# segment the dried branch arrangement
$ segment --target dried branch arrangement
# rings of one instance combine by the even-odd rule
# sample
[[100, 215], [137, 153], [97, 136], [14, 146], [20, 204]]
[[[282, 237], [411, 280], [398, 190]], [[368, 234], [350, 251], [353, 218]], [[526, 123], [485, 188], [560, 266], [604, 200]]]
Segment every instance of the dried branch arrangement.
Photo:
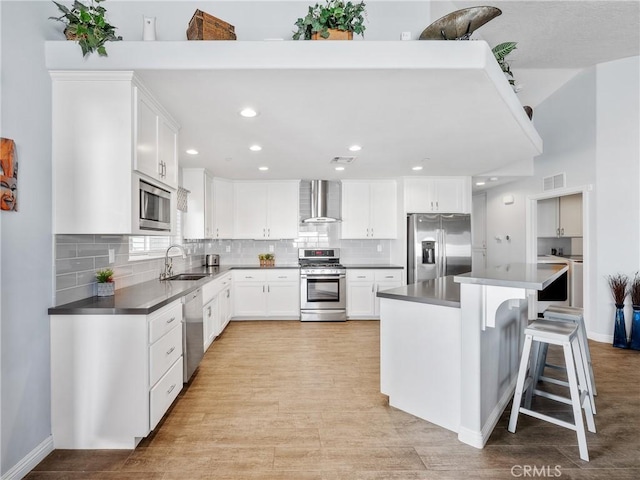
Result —
[[627, 287], [629, 280], [627, 276], [622, 274], [617, 274], [608, 276], [608, 282], [611, 289], [615, 304], [620, 305], [624, 304], [624, 301], [627, 294]]
[[635, 306], [640, 306], [640, 273], [636, 272], [633, 279], [630, 284], [629, 289], [629, 294], [631, 298], [632, 304]]

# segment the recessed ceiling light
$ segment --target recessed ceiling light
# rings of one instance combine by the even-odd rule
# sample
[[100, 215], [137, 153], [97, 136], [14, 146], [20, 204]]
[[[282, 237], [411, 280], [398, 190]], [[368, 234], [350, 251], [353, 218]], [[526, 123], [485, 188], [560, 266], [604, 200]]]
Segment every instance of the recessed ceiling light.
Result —
[[339, 171], [344, 171], [345, 169], [345, 167], [339, 166], [334, 168], [336, 169], [334, 170]]
[[254, 109], [250, 108], [244, 108], [244, 109], [240, 111], [240, 115], [246, 118], [252, 118], [256, 116], [257, 116], [257, 112]]
[[423, 166], [415, 166], [411, 168], [413, 169], [411, 170], [418, 171], [419, 171], [423, 169]]
[[363, 148], [359, 145], [353, 145], [349, 147], [349, 150], [353, 152], [359, 151]]
[[499, 178], [497, 177], [490, 177], [489, 181], [494, 182], [494, 181], [498, 181]]
[[187, 149], [186, 152], [187, 154], [192, 155], [198, 155], [198, 150], [192, 149]]
[[263, 150], [261, 149], [263, 148], [259, 145], [253, 145], [249, 147], [250, 150], [255, 152]]
[[259, 170], [262, 171], [268, 171], [269, 169], [270, 168], [266, 166], [263, 166], [259, 167]]
[[477, 186], [481, 186], [485, 185], [485, 182], [483, 181], [478, 181], [480, 182], [476, 182], [475, 185]]

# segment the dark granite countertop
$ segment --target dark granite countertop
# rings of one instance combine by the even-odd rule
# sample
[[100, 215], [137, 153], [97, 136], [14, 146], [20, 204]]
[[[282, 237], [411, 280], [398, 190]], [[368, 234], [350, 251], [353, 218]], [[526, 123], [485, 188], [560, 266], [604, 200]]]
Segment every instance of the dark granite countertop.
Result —
[[482, 285], [495, 286], [541, 290], [545, 288], [563, 273], [569, 269], [566, 265], [549, 263], [514, 263], [502, 265], [475, 269], [468, 273], [455, 276], [455, 281], [459, 283]]
[[453, 282], [453, 276], [447, 276], [438, 278], [378, 292], [377, 296], [382, 298], [437, 305], [456, 308], [460, 308], [460, 284]]
[[204, 273], [208, 276], [199, 280], [162, 281], [158, 279], [115, 290], [115, 296], [103, 297], [90, 297], [70, 303], [49, 308], [47, 312], [51, 315], [109, 315], [122, 314], [147, 315], [184, 296], [227, 272], [236, 269], [268, 269], [299, 268], [297, 264], [286, 264], [269, 267], [261, 267], [257, 265], [224, 265], [217, 267], [195, 267], [179, 273]]

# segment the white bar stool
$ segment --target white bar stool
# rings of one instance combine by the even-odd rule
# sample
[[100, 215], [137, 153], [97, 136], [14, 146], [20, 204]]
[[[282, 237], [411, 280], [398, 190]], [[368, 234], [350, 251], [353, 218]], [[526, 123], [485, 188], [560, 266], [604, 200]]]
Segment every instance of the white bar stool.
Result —
[[[544, 315], [545, 320], [572, 323], [578, 326], [577, 337], [581, 351], [584, 368], [587, 373], [587, 382], [593, 414], [596, 414], [596, 408], [594, 396], [597, 394], [595, 385], [595, 381], [584, 320], [581, 308], [574, 307], [552, 306], [545, 310]], [[539, 349], [534, 344], [534, 357], [536, 359], [536, 367], [533, 376], [533, 382], [534, 388], [527, 391], [526, 401], [525, 405], [529, 408], [532, 395], [539, 394], [539, 390], [535, 389], [540, 381], [568, 387], [568, 382], [543, 375], [546, 367], [559, 370], [566, 370], [565, 367], [547, 363], [548, 344], [544, 343], [539, 345]]]
[[[582, 410], [584, 409], [588, 430], [595, 433], [595, 425], [587, 380], [587, 374], [583, 361], [578, 339], [578, 326], [572, 323], [543, 320], [535, 320], [525, 330], [525, 340], [516, 385], [508, 429], [511, 433], [515, 433], [519, 414], [521, 413], [576, 431], [581, 459], [589, 461]], [[533, 382], [536, 368], [536, 357], [531, 355], [534, 342], [541, 345], [548, 344], [561, 345], [563, 349], [570, 392], [570, 399], [542, 391], [535, 392], [540, 396], [572, 405], [573, 411], [574, 423], [570, 423], [548, 415], [532, 410], [530, 405], [520, 406], [524, 392], [533, 390], [534, 386]]]
[[[578, 324], [578, 337], [583, 357], [583, 361], [585, 368], [589, 373], [588, 379], [590, 392], [594, 395], [597, 395], [592, 363], [582, 308], [575, 307], [555, 306], [550, 306], [543, 313], [545, 319], [572, 322]], [[592, 398], [592, 403], [595, 411], [595, 405]], [[545, 350], [545, 358], [546, 356], [546, 348]]]

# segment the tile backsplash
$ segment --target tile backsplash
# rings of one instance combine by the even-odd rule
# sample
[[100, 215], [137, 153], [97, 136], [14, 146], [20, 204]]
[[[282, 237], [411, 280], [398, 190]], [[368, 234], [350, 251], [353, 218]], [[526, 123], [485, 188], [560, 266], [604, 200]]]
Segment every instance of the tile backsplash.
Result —
[[[113, 268], [117, 290], [139, 283], [158, 278], [160, 273], [164, 268], [164, 258], [142, 259], [131, 260], [129, 253], [129, 235], [55, 235], [55, 261], [56, 295], [55, 304], [59, 305], [93, 296], [95, 292], [95, 271], [106, 267]], [[175, 273], [180, 272], [192, 266], [201, 265], [204, 253], [204, 243], [200, 241], [184, 243], [190, 254], [185, 261], [180, 255], [172, 257]], [[109, 264], [109, 250], [113, 250], [115, 255], [115, 263]], [[177, 249], [171, 253], [180, 253]]]
[[[340, 240], [340, 222], [323, 224], [300, 224], [298, 238], [287, 240], [193, 240], [183, 242], [189, 253], [185, 261], [180, 255], [173, 257], [173, 272], [178, 273], [203, 264], [203, 255], [207, 253], [219, 254], [221, 265], [258, 265], [258, 255], [262, 253], [274, 253], [278, 265], [298, 264], [298, 248], [341, 248], [341, 263], [355, 265], [389, 263], [391, 240]], [[164, 258], [131, 260], [129, 253], [129, 235], [56, 235], [55, 248], [56, 306], [93, 296], [95, 292], [95, 270], [108, 267], [113, 269], [117, 289], [156, 279], [164, 268]], [[109, 264], [109, 249], [115, 252], [115, 263]], [[179, 253], [177, 249], [171, 253]]]

